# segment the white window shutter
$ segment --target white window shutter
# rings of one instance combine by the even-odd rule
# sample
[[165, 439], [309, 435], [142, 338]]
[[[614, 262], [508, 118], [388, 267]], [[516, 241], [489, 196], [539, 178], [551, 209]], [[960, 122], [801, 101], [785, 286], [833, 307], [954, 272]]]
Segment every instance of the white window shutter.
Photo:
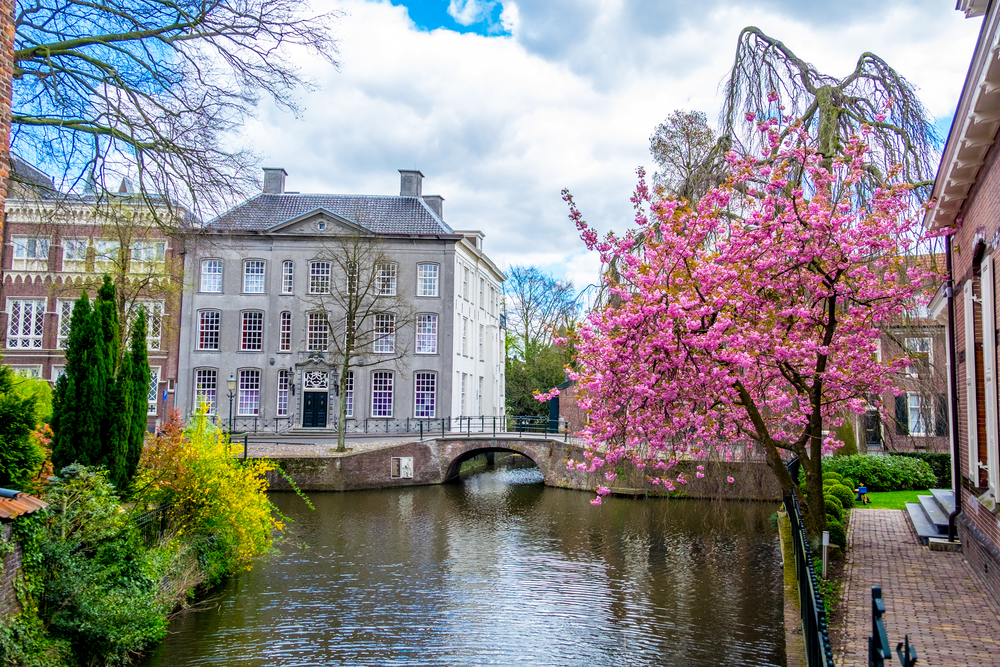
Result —
[[1000, 487], [1000, 463], [997, 440], [998, 416], [996, 336], [994, 272], [992, 256], [986, 256], [981, 265], [981, 293], [983, 332], [986, 427], [987, 441], [987, 458], [989, 486], [995, 498]]
[[967, 431], [969, 475], [973, 483], [978, 483], [978, 441], [976, 387], [976, 366], [975, 343], [973, 282], [970, 278], [964, 284], [963, 295], [965, 334], [965, 348]]

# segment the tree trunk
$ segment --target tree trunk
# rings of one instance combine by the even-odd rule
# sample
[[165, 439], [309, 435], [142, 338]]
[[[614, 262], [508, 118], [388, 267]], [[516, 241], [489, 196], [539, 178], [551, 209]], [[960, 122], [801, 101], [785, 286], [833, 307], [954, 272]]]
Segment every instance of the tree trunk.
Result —
[[346, 447], [345, 441], [346, 425], [346, 377], [350, 367], [349, 362], [349, 356], [345, 355], [338, 380], [338, 414], [337, 437], [337, 452], [346, 452]]

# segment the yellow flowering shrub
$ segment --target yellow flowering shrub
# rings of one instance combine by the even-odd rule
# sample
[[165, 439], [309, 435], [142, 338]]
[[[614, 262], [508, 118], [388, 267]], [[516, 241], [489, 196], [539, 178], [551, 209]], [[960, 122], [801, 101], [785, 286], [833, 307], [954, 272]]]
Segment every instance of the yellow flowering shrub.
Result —
[[176, 409], [155, 436], [149, 439], [144, 449], [135, 486], [136, 494], [149, 502], [173, 504], [172, 525], [178, 540], [197, 542], [201, 537], [202, 561], [212, 579], [239, 568], [250, 569], [253, 558], [271, 548], [273, 531], [283, 529], [282, 517], [267, 497], [266, 473], [276, 466], [266, 459], [242, 461], [235, 457], [237, 449], [222, 430], [210, 423], [203, 413], [195, 415], [185, 429]]

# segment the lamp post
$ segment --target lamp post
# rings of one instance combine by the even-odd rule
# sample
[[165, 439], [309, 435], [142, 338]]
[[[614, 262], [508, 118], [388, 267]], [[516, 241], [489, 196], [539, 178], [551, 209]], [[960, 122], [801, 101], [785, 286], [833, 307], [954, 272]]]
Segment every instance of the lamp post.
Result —
[[231, 373], [227, 381], [229, 404], [229, 435], [231, 438], [233, 421], [233, 400], [235, 396], [236, 380], [233, 374]]

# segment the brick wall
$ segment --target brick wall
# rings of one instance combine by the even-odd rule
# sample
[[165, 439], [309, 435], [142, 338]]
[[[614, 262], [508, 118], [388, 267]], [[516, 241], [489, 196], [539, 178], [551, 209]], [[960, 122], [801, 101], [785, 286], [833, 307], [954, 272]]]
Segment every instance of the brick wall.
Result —
[[[21, 568], [22, 552], [20, 544], [15, 542], [14, 551], [6, 556], [2, 561], [2, 569], [0, 569], [0, 619], [19, 613], [20, 605], [17, 599], [14, 584]], [[12, 539], [12, 526], [9, 522], [0, 523], [0, 542], [6, 546]]]

